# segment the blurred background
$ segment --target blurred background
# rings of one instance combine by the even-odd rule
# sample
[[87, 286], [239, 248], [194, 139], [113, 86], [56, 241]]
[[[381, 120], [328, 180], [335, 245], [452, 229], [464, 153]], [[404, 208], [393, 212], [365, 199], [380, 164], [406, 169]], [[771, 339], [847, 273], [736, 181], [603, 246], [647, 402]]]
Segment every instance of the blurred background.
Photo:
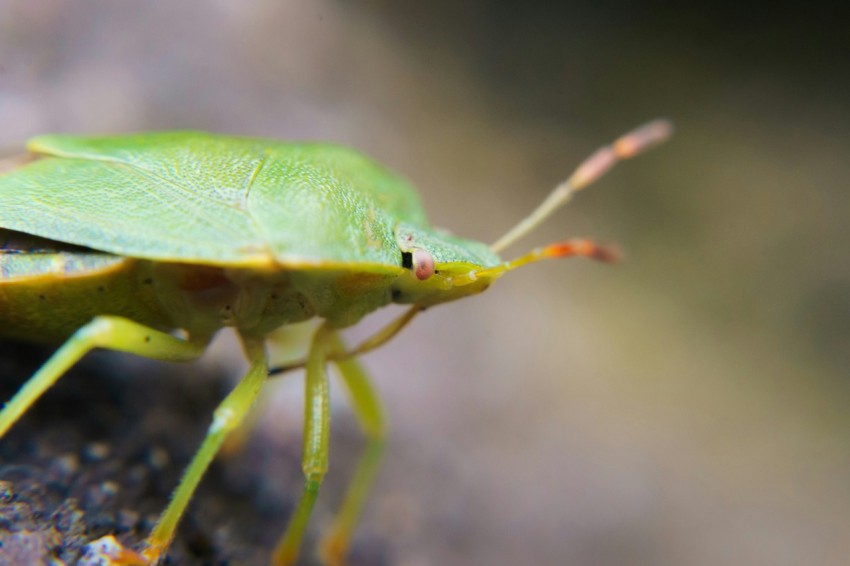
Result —
[[[850, 374], [850, 221], [850, 152], [846, 20], [836, 6], [715, 2], [709, 7], [673, 7], [658, 3], [572, 1], [540, 5], [491, 1], [371, 2], [243, 0], [145, 1], [0, 0], [0, 146], [9, 147], [44, 132], [102, 133], [188, 128], [279, 138], [331, 140], [357, 147], [406, 176], [418, 186], [433, 223], [469, 237], [492, 242], [534, 207], [579, 161], [597, 147], [649, 118], [669, 116], [678, 128], [670, 143], [616, 170], [507, 254], [517, 255], [536, 245], [577, 235], [622, 244], [627, 259], [614, 267], [582, 261], [549, 262], [517, 271], [480, 297], [429, 311], [387, 347], [365, 358], [385, 399], [393, 431], [385, 465], [359, 533], [387, 539], [394, 565], [845, 564], [850, 553]], [[258, 432], [274, 443], [297, 443], [301, 414], [298, 379], [278, 390]], [[360, 446], [338, 387], [331, 475], [350, 474], [349, 458], [333, 459]], [[351, 339], [379, 326], [391, 313], [368, 320]], [[229, 363], [230, 342], [209, 363]], [[325, 506], [313, 525], [329, 520]]]

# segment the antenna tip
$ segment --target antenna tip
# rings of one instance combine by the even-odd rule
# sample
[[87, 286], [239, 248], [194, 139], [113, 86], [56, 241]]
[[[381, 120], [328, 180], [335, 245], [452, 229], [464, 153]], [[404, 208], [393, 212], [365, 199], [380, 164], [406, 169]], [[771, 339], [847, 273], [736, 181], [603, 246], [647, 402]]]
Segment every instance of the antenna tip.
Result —
[[595, 249], [593, 254], [589, 256], [592, 259], [607, 263], [617, 263], [622, 260], [623, 256], [622, 249], [613, 243], [612, 245], [599, 246]]
[[666, 119], [656, 119], [641, 126], [624, 135], [615, 141], [613, 145], [614, 151], [619, 158], [624, 159], [633, 157], [667, 140], [672, 134], [674, 130], [673, 123]]
[[622, 257], [622, 253], [619, 247], [615, 245], [599, 245], [590, 240], [584, 239], [576, 239], [564, 242], [560, 242], [552, 244], [543, 249], [541, 256], [551, 258], [578, 256], [583, 256], [598, 261], [609, 263], [613, 263], [619, 261]]

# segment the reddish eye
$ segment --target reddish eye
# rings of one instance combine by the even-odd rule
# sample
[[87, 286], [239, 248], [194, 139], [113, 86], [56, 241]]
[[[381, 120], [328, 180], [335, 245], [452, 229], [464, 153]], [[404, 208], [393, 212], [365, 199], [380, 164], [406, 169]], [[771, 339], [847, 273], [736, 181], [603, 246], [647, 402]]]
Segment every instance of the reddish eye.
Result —
[[420, 280], [426, 280], [435, 274], [435, 265], [433, 256], [427, 251], [420, 249], [414, 249], [412, 252], [412, 268], [416, 277]]

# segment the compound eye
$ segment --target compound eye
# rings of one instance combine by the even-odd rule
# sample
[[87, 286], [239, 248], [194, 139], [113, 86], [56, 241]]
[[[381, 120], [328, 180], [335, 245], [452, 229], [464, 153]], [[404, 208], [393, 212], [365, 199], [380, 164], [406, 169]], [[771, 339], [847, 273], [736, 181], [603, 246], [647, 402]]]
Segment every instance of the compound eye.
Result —
[[433, 276], [435, 272], [435, 264], [433, 256], [425, 250], [421, 249], [412, 249], [412, 256], [411, 266], [417, 279], [426, 280]]

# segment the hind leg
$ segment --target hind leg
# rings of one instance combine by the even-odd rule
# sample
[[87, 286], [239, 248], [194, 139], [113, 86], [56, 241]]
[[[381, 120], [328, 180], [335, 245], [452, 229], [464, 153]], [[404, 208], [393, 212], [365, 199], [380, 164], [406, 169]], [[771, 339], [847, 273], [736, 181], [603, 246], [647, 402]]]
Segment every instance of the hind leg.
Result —
[[118, 316], [99, 316], [75, 332], [25, 384], [13, 398], [7, 403], [0, 414], [0, 437], [4, 434], [38, 398], [88, 352], [96, 348], [102, 348], [126, 352], [149, 358], [170, 361], [189, 361], [198, 358], [204, 350], [208, 341], [187, 341]]
[[[385, 445], [386, 431], [386, 420], [378, 395], [362, 367], [356, 359], [349, 358], [335, 363], [347, 388], [354, 412], [368, 441], [330, 532], [324, 539], [321, 546], [322, 558], [328, 566], [339, 566], [344, 564], [354, 530], [380, 465]], [[341, 341], [337, 340], [337, 350], [345, 351]]]
[[178, 523], [186, 508], [203, 475], [228, 436], [241, 425], [259, 395], [268, 373], [268, 366], [264, 348], [261, 342], [245, 342], [245, 349], [251, 365], [243, 378], [214, 411], [213, 421], [205, 438], [185, 472], [178, 486], [173, 493], [169, 504], [146, 541], [147, 546], [142, 555], [152, 564], [156, 564], [166, 551], [174, 536]]

